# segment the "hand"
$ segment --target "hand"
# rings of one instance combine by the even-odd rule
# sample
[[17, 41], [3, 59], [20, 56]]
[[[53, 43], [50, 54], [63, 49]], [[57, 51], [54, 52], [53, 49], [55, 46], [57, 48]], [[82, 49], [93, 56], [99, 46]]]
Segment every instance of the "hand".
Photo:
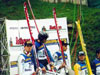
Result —
[[60, 69], [66, 66], [67, 65], [63, 62], [61, 66], [58, 68]]
[[42, 73], [46, 73], [46, 70], [44, 66], [42, 69]]
[[61, 66], [62, 66], [62, 68], [66, 66], [65, 62], [64, 64], [63, 62]]
[[53, 70], [55, 69], [54, 63], [52, 62], [49, 64], [52, 71]]
[[52, 62], [48, 63], [51, 65], [54, 65], [54, 63]]
[[49, 63], [50, 67], [54, 67], [54, 63], [52, 62]]
[[37, 68], [36, 71], [36, 73], [38, 73], [40, 69], [41, 68]]
[[32, 75], [36, 75], [36, 71], [35, 73], [34, 71]]

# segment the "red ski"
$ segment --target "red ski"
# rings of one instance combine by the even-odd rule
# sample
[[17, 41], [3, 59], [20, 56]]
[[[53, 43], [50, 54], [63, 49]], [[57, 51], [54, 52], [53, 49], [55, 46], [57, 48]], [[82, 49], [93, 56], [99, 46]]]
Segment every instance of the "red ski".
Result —
[[24, 2], [24, 8], [25, 14], [27, 21], [28, 26], [30, 35], [32, 42], [34, 50], [36, 60], [37, 66], [38, 68], [39, 66], [39, 62], [37, 56], [36, 50], [34, 36], [33, 38], [32, 34], [31, 30], [32, 32], [31, 27], [29, 21], [29, 17], [27, 8], [27, 4], [28, 3]]
[[53, 8], [53, 12], [55, 24], [56, 26], [57, 34], [58, 38], [61, 51], [63, 59], [63, 62], [66, 63], [64, 53], [61, 40], [60, 38], [59, 31], [56, 18], [56, 10], [57, 9]]
[[[39, 35], [39, 30], [36, 22], [35, 17], [32, 10], [31, 5], [29, 0], [28, 0], [28, 4], [33, 18], [35, 25], [38, 33]], [[48, 63], [50, 63], [50, 59], [48, 55], [44, 44], [43, 44], [45, 51], [45, 55], [46, 53]]]

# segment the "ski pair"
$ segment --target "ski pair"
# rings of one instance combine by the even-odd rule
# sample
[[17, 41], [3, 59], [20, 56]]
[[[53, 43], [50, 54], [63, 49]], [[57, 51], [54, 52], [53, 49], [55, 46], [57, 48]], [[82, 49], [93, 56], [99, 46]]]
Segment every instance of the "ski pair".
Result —
[[[56, 10], [57, 9], [53, 8], [53, 14], [56, 27], [57, 34], [59, 43], [60, 48], [63, 60], [63, 61], [66, 65], [66, 62], [63, 49], [62, 44], [59, 33], [59, 31], [56, 18]], [[66, 68], [64, 68], [65, 72], [66, 75], [68, 75], [67, 71], [66, 73]]]
[[[30, 36], [32, 41], [34, 52], [36, 63], [36, 67], [39, 68], [39, 63], [38, 59], [36, 55], [37, 55], [36, 50], [34, 36], [33, 38], [32, 34], [31, 30], [32, 32], [31, 27], [29, 21], [29, 16], [27, 8], [27, 4], [28, 3], [24, 2], [24, 10], [27, 22], [29, 30]], [[39, 71], [38, 74], [40, 75]]]
[[[31, 37], [32, 43], [33, 44], [34, 54], [35, 55], [35, 59], [36, 59], [36, 66], [37, 66], [37, 68], [39, 68], [39, 61], [38, 61], [37, 53], [36, 52], [35, 40], [34, 37], [32, 36], [32, 32], [31, 32], [32, 30], [31, 30], [31, 27], [29, 22], [29, 14], [28, 14], [28, 10], [27, 10], [27, 3], [26, 2], [24, 2], [24, 11], [25, 11], [25, 16], [26, 16], [27, 24], [28, 24], [29, 32], [30, 33], [30, 37]], [[44, 46], [45, 53], [47, 57], [47, 60], [50, 65], [50, 59], [48, 55], [46, 50], [45, 44], [42, 45]], [[31, 15], [33, 16], [34, 19], [35, 25], [39, 34], [39, 31], [35, 20], [34, 14]], [[28, 1], [30, 8], [31, 9], [31, 5], [30, 5], [30, 2]], [[32, 11], [32, 10], [31, 10]], [[32, 12], [33, 13], [33, 12]]]
[[[35, 17], [32, 10], [30, 2], [30, 0], [28, 0], [28, 4], [33, 18], [35, 25], [38, 33], [39, 35], [39, 30], [36, 22]], [[47, 56], [47, 60], [49, 64], [50, 63], [50, 59], [47, 53], [45, 45], [43, 44], [46, 56]]]

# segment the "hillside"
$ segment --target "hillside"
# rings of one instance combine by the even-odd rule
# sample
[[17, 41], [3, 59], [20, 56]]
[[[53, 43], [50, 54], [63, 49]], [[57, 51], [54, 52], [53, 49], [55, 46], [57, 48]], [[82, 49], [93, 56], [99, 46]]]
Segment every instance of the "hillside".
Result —
[[[84, 37], [84, 38], [86, 45], [89, 56], [93, 57], [89, 59], [93, 60], [92, 59], [94, 58], [95, 52], [96, 49], [99, 48], [100, 42], [100, 9], [94, 8], [89, 8], [86, 6], [82, 6], [81, 10], [82, 18], [82, 29]], [[31, 3], [34, 14], [36, 18], [36, 19], [51, 18], [53, 17], [53, 14], [52, 10], [55, 6], [57, 14], [57, 17], [67, 17], [68, 21], [68, 23], [72, 23], [76, 21], [74, 20], [78, 20], [77, 19], [78, 14], [77, 13], [79, 8], [74, 8], [78, 6], [68, 3], [62, 3], [54, 4], [43, 2], [36, 0], [31, 0]], [[16, 20], [25, 19], [24, 9], [23, 4], [25, 0], [0, 0], [0, 18], [5, 17], [8, 19], [14, 19]], [[29, 10], [30, 18], [32, 18], [30, 11]], [[73, 40], [71, 48], [71, 50], [74, 42], [74, 40]], [[80, 46], [78, 46], [78, 50], [82, 49], [80, 47]], [[78, 45], [79, 45], [79, 41], [78, 40]], [[68, 37], [70, 38], [73, 36]]]

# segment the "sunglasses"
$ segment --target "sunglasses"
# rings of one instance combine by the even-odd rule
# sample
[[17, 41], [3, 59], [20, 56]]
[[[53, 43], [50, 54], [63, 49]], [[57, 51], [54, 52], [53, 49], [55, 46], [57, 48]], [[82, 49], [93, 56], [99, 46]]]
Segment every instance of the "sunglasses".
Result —
[[66, 47], [68, 46], [66, 45], [62, 45]]
[[32, 46], [32, 44], [28, 44], [25, 46], [30, 47]]
[[82, 55], [78, 55], [81, 56], [85, 56], [85, 54], [80, 54]]

